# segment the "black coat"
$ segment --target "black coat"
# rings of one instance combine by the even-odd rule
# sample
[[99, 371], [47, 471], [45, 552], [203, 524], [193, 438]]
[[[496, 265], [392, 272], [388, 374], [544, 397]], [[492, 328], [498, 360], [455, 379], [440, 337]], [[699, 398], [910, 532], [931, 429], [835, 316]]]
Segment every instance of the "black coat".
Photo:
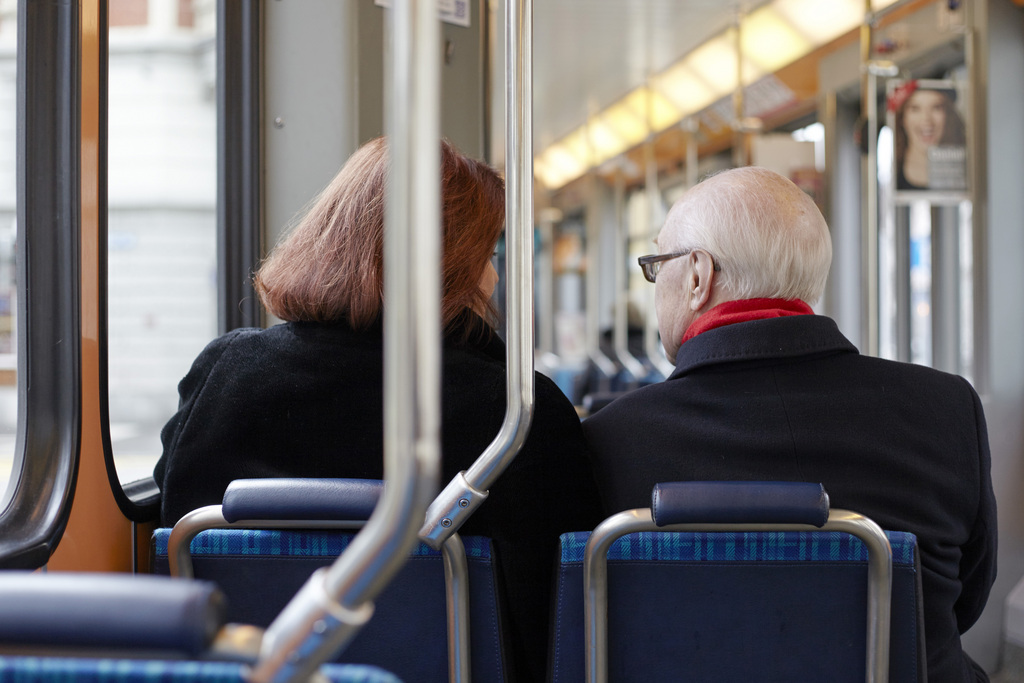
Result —
[[806, 315], [739, 323], [706, 331], [681, 345], [675, 370], [665, 382], [636, 390], [615, 401], [583, 423], [600, 489], [609, 512], [650, 506], [651, 490], [656, 482], [682, 480], [791, 480], [823, 483], [834, 506], [865, 514], [886, 529], [916, 533], [921, 551], [928, 672], [930, 681], [966, 681], [985, 676], [961, 651], [960, 637], [980, 616], [996, 574], [996, 510], [990, 475], [990, 455], [981, 403], [973, 388], [964, 379], [923, 367], [861, 356], [829, 318]]
[[[164, 452], [153, 473], [162, 492], [162, 524], [171, 525], [191, 509], [220, 502], [227, 484], [234, 479], [260, 477], [330, 477], [381, 478], [383, 453], [382, 336], [380, 324], [365, 332], [355, 332], [346, 324], [285, 323], [266, 330], [238, 329], [208, 344], [179, 386], [180, 407], [161, 432]], [[493, 538], [511, 618], [513, 655], [521, 680], [543, 680], [545, 667], [549, 597], [558, 533], [592, 528], [600, 521], [600, 508], [579, 422], [572, 405], [549, 379], [537, 374], [533, 424], [525, 446], [460, 533]], [[472, 315], [473, 338], [468, 344], [446, 338], [443, 349], [442, 486], [471, 464], [499, 432], [506, 409], [505, 345]]]

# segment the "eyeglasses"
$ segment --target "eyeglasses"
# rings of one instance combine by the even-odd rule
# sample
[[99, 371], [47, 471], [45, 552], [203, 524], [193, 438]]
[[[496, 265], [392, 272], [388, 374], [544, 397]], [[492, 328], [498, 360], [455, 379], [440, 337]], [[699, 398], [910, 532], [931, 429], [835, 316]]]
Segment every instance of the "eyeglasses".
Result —
[[[666, 254], [652, 255], [643, 256], [638, 258], [638, 262], [648, 282], [655, 283], [662, 262], [674, 259], [691, 253], [696, 249], [688, 249], [683, 251]], [[721, 268], [710, 255], [714, 271], [720, 272]]]

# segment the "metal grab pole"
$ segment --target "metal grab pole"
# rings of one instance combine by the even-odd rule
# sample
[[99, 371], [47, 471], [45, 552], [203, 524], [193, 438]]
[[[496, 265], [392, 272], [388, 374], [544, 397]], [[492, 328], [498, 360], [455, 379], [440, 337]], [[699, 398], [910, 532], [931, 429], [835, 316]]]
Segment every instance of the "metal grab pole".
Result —
[[[658, 172], [656, 163], [653, 139], [649, 137], [644, 147], [645, 171], [645, 191], [652, 236], [658, 234], [664, 220], [662, 201], [657, 176]], [[654, 367], [665, 377], [669, 377], [675, 368], [674, 359], [668, 359], [665, 354], [663, 345], [659, 343], [657, 335], [659, 330], [656, 313], [655, 298], [655, 288], [649, 287], [649, 306], [645, 324], [645, 349]]]
[[425, 523], [420, 532], [421, 538], [433, 547], [440, 547], [486, 498], [488, 489], [515, 457], [526, 437], [532, 420], [534, 400], [533, 338], [533, 213], [532, 56], [532, 0], [508, 0], [506, 4], [506, 192], [507, 278], [506, 282], [508, 327], [507, 352], [507, 406], [504, 420], [498, 434], [468, 471], [460, 473], [445, 488], [428, 509]]
[[865, 184], [865, 227], [862, 246], [864, 263], [862, 267], [863, 274], [864, 320], [864, 345], [868, 355], [877, 356], [879, 345], [878, 318], [878, 203], [877, 148], [878, 123], [877, 116], [877, 78], [871, 67], [872, 43], [872, 23], [874, 19], [872, 9], [872, 0], [865, 0], [865, 14], [860, 33], [860, 50], [862, 74], [862, 111], [867, 122], [868, 150], [864, 174]]
[[587, 190], [589, 197], [585, 207], [586, 270], [585, 277], [586, 325], [585, 323], [587, 356], [600, 378], [596, 390], [600, 392], [610, 391], [612, 382], [618, 374], [618, 367], [612, 359], [607, 356], [601, 348], [600, 309], [599, 305], [601, 284], [599, 265], [601, 258], [601, 203], [599, 179], [592, 173], [588, 178]]
[[439, 62], [440, 34], [436, 0], [394, 0], [390, 52], [394, 56], [387, 74], [386, 128], [389, 138], [391, 177], [386, 194], [385, 231], [384, 384], [384, 493], [365, 527], [330, 568], [317, 571], [267, 630], [257, 665], [250, 679], [261, 683], [303, 681], [349, 641], [372, 614], [372, 602], [401, 567], [416, 541], [416, 532], [436, 487], [440, 462], [440, 190]]
[[613, 333], [613, 346], [616, 358], [636, 381], [643, 381], [647, 373], [642, 363], [630, 352], [628, 342], [629, 329], [628, 320], [629, 289], [627, 267], [627, 243], [629, 239], [628, 217], [625, 205], [625, 176], [621, 169], [616, 173], [615, 188], [615, 214], [617, 226], [614, 252], [616, 289], [615, 314]]

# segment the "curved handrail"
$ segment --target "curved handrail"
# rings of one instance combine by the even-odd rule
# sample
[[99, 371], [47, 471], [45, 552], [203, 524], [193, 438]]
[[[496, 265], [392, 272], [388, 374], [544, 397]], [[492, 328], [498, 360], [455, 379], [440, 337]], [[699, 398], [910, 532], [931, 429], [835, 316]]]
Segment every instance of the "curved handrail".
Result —
[[439, 63], [440, 35], [436, 2], [425, 0], [395, 0], [392, 13], [391, 48], [393, 68], [386, 74], [388, 98], [386, 129], [388, 134], [391, 175], [386, 194], [385, 230], [384, 385], [384, 494], [365, 527], [330, 568], [315, 573], [267, 630], [251, 680], [265, 683], [303, 681], [321, 664], [343, 647], [372, 615], [372, 602], [403, 564], [416, 539], [417, 530], [436, 487], [440, 461], [440, 197], [439, 186], [440, 150]]
[[532, 0], [509, 0], [506, 4], [506, 192], [507, 276], [506, 281], [508, 326], [506, 414], [498, 434], [469, 469], [454, 478], [429, 507], [420, 535], [423, 541], [436, 548], [443, 544], [487, 497], [487, 490], [512, 461], [525, 441], [532, 420], [534, 401], [533, 343], [533, 170], [532, 147]]

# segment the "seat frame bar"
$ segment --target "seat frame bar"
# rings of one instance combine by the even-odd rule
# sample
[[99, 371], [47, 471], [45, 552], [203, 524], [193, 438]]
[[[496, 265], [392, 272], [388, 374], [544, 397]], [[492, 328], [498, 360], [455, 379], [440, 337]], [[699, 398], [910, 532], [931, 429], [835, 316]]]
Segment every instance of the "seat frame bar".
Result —
[[821, 527], [798, 524], [736, 523], [692, 523], [656, 526], [650, 508], [629, 510], [611, 516], [598, 526], [587, 541], [584, 553], [585, 670], [587, 683], [608, 683], [608, 601], [607, 554], [613, 542], [622, 536], [639, 532], [734, 532], [837, 531], [848, 533], [864, 542], [868, 551], [867, 638], [865, 680], [869, 683], [888, 683], [892, 584], [892, 549], [884, 532], [876, 523], [860, 514], [846, 510], [832, 509], [826, 523]]

